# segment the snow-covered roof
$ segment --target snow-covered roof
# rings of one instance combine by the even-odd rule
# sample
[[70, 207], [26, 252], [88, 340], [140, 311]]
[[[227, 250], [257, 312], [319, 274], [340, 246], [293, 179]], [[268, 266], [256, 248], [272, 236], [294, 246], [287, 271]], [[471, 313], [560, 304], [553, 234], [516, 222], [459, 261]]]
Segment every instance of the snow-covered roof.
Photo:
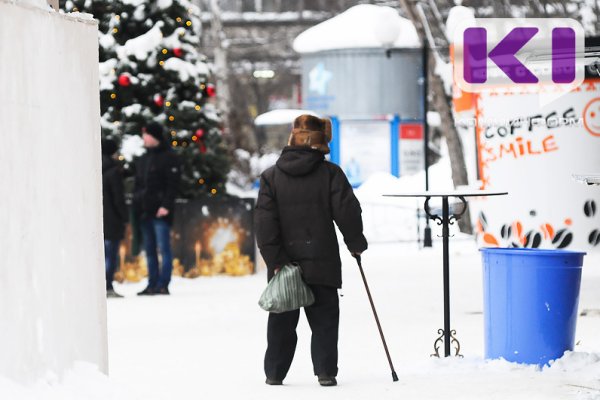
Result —
[[380, 48], [384, 47], [403, 48], [412, 48], [421, 46], [419, 38], [415, 27], [410, 20], [400, 16], [397, 11], [390, 7], [367, 4], [363, 4], [352, 7], [346, 11], [303, 32], [294, 41], [293, 46], [294, 50], [300, 53], [308, 53], [326, 50], [353, 48]]
[[293, 123], [294, 119], [303, 114], [308, 114], [317, 116], [319, 115], [311, 111], [304, 110], [298, 109], [279, 109], [267, 112], [260, 115], [255, 118], [255, 125], [261, 126], [264, 125], [280, 125], [289, 124]]

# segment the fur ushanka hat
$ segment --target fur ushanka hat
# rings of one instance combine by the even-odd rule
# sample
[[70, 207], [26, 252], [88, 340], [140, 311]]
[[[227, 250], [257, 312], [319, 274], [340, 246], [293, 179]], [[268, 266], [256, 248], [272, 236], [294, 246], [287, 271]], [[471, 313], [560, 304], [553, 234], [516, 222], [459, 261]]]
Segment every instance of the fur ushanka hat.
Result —
[[292, 130], [288, 141], [288, 145], [293, 146], [303, 146], [318, 150], [327, 155], [330, 151], [328, 144], [332, 139], [331, 126], [331, 121], [326, 118], [319, 118], [315, 116], [307, 114], [304, 114], [297, 117], [294, 121]]

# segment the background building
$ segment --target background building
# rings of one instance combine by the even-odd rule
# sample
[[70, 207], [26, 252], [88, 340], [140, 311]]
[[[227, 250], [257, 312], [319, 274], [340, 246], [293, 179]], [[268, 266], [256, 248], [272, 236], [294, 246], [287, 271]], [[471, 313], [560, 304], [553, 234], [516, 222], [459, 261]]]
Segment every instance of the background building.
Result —
[[[359, 3], [385, 4], [399, 7], [398, 2], [391, 1], [321, 0], [231, 0], [219, 1], [220, 14], [214, 10], [211, 0], [198, 0], [202, 13], [203, 32], [201, 46], [209, 58], [214, 59], [219, 50], [219, 43], [226, 56], [225, 71], [218, 71], [224, 75], [229, 95], [229, 130], [234, 147], [263, 152], [260, 145], [264, 128], [254, 126], [254, 118], [258, 115], [273, 109], [301, 107], [301, 72], [300, 55], [293, 50], [292, 42], [303, 31], [338, 14]], [[213, 26], [216, 22], [222, 26], [219, 39]], [[217, 91], [222, 95], [221, 88], [217, 87]]]

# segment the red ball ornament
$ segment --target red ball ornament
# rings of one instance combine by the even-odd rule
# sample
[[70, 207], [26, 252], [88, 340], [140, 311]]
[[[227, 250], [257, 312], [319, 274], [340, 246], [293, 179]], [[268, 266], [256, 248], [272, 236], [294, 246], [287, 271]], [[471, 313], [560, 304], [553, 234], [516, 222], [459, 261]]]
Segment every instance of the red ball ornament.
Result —
[[180, 48], [174, 48], [173, 50], [173, 54], [177, 57], [181, 57], [183, 54], [183, 50]]
[[209, 97], [214, 97], [216, 94], [216, 90], [214, 84], [209, 83], [209, 84], [206, 85], [206, 92]]
[[155, 94], [153, 98], [153, 100], [156, 106], [161, 107], [164, 105], [164, 100], [163, 96], [159, 94]]
[[202, 138], [204, 134], [204, 130], [202, 129], [198, 129], [195, 133], [195, 134], [198, 138]]
[[118, 78], [118, 82], [120, 86], [127, 87], [131, 85], [131, 80], [128, 74], [121, 74]]

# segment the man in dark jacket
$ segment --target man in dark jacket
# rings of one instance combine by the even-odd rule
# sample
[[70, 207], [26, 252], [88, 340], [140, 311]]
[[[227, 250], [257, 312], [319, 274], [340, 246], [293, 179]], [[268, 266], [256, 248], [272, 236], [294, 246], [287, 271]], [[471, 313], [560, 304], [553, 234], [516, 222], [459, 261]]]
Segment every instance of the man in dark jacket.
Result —
[[[341, 287], [341, 263], [334, 222], [338, 225], [350, 253], [357, 255], [367, 249], [367, 243], [362, 231], [361, 208], [343, 171], [336, 165], [325, 160], [323, 155], [329, 152], [328, 143], [331, 139], [330, 121], [304, 114], [295, 120], [288, 145], [283, 151], [275, 166], [268, 169], [262, 174], [255, 215], [258, 245], [268, 268], [268, 280], [272, 278], [279, 268], [290, 262], [298, 262], [302, 269], [304, 279], [315, 295], [315, 303], [304, 310], [312, 331], [311, 354], [315, 373], [323, 387], [336, 385], [338, 349], [339, 304], [337, 289]], [[267, 330], [268, 345], [264, 363], [267, 384], [280, 385], [288, 372], [294, 355], [297, 339], [295, 330], [299, 319], [299, 309], [279, 314], [270, 313]]]
[[[169, 294], [168, 286], [170, 282], [172, 270], [172, 257], [170, 239], [170, 231], [173, 219], [174, 205], [180, 179], [180, 164], [176, 155], [171, 149], [160, 124], [152, 122], [142, 128], [142, 135], [147, 152], [136, 161], [136, 169], [134, 195], [134, 210], [139, 218], [149, 275], [148, 286], [139, 295]], [[157, 246], [162, 259], [162, 267], [159, 273]]]
[[104, 242], [105, 254], [106, 282], [107, 297], [123, 297], [114, 291], [113, 285], [113, 281], [118, 262], [118, 256], [119, 244], [124, 236], [125, 225], [128, 219], [128, 211], [125, 203], [122, 173], [120, 167], [113, 157], [118, 149], [117, 143], [110, 139], [102, 139], [102, 150], [103, 203]]

